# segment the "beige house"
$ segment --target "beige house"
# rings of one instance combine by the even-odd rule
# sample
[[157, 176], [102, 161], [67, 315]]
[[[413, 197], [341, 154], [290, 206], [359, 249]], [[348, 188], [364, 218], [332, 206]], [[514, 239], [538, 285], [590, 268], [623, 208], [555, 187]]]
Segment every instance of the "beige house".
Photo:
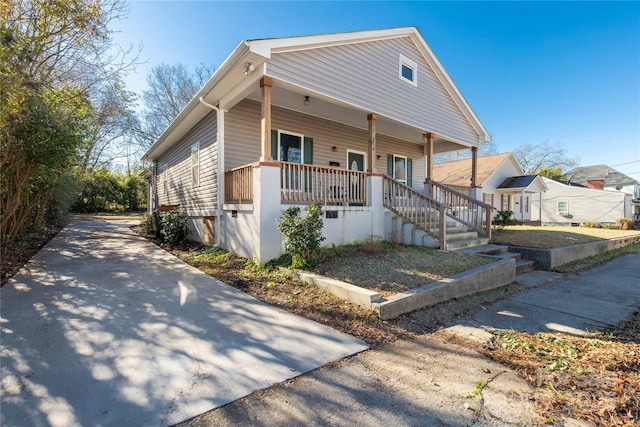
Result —
[[525, 175], [523, 170], [511, 152], [478, 157], [476, 161], [476, 186], [472, 187], [471, 183], [473, 163], [471, 158], [440, 163], [433, 166], [433, 179], [448, 186], [452, 187], [492, 206], [495, 213], [499, 210], [514, 212], [514, 219], [524, 222], [532, 220], [533, 198], [539, 199], [541, 193], [547, 190], [547, 187], [539, 175]]
[[150, 166], [151, 210], [177, 204], [191, 217], [192, 237], [264, 262], [281, 254], [281, 237], [275, 223], [287, 206], [320, 203], [325, 208], [324, 230], [327, 244], [362, 241], [371, 236], [397, 238], [395, 218], [401, 218], [413, 228], [399, 231], [406, 243], [450, 247], [445, 227], [451, 222], [484, 238], [490, 233], [488, 206], [454, 192], [455, 203], [443, 203], [424, 196], [425, 180], [432, 189], [439, 185], [431, 179], [434, 153], [470, 149], [475, 160], [478, 146], [491, 137], [416, 28], [410, 27], [370, 31], [242, 41], [143, 157]]

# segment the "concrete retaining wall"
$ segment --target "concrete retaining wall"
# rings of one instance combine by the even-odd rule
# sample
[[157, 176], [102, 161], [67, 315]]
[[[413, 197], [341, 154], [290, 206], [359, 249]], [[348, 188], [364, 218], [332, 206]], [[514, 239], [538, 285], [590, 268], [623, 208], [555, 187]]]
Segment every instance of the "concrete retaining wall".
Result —
[[387, 299], [383, 299], [379, 293], [337, 280], [298, 270], [280, 269], [295, 275], [300, 279], [308, 283], [322, 288], [339, 297], [368, 308], [372, 308], [379, 316], [383, 320], [393, 319], [403, 314], [452, 299], [508, 285], [515, 280], [515, 259], [494, 257], [496, 262], [475, 268], [451, 277], [408, 291], [396, 294]]
[[515, 281], [515, 259], [500, 259], [494, 263], [478, 267], [451, 277], [405, 292], [394, 295], [387, 300], [380, 300], [372, 304], [373, 309], [377, 312], [382, 320], [392, 319], [409, 312], [456, 298], [504, 286]]
[[567, 263], [580, 259], [595, 255], [634, 243], [640, 242], [640, 236], [629, 236], [616, 239], [606, 240], [594, 242], [578, 244], [556, 248], [548, 249], [544, 249], [510, 246], [508, 251], [513, 252], [521, 253], [524, 258], [535, 261], [540, 269], [550, 270]]

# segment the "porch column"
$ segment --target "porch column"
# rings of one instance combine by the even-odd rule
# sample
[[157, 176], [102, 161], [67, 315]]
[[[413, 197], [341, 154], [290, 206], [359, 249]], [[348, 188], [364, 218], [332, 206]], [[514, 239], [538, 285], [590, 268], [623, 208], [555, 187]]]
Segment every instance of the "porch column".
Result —
[[367, 168], [368, 172], [372, 173], [376, 172], [375, 164], [376, 156], [376, 126], [377, 114], [373, 113], [367, 114], [368, 126], [368, 157], [367, 161], [368, 163]]
[[477, 168], [477, 159], [478, 147], [473, 147], [471, 148], [472, 154], [472, 161], [471, 182], [471, 187], [473, 188], [477, 188], [476, 182]]
[[426, 160], [426, 171], [425, 188], [424, 192], [426, 196], [431, 196], [431, 183], [433, 172], [433, 133], [429, 132], [429, 133], [422, 134], [426, 141], [426, 145], [423, 150]]
[[426, 157], [426, 177], [429, 182], [432, 178], [433, 172], [433, 133], [429, 132], [424, 134], [426, 141], [426, 149], [425, 153]]
[[268, 161], [273, 160], [271, 156], [271, 96], [272, 78], [265, 76], [260, 81], [260, 86], [262, 90], [262, 105], [261, 128], [261, 154], [260, 161]]

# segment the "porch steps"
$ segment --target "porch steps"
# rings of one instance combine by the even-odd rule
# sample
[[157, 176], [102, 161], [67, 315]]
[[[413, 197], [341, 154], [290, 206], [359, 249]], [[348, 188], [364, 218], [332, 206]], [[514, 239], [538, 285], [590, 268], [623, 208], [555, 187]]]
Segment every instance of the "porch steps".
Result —
[[507, 246], [487, 244], [486, 245], [463, 249], [459, 251], [462, 252], [472, 254], [478, 254], [491, 255], [503, 258], [512, 258], [516, 260], [516, 276], [536, 269], [537, 266], [535, 261], [524, 259], [521, 253], [515, 252], [509, 252]]
[[[440, 248], [440, 241], [412, 224], [401, 216], [390, 212], [385, 212], [385, 240], [406, 245], [422, 246], [436, 248]], [[447, 221], [446, 226], [448, 250], [454, 250], [474, 246], [485, 245], [490, 241], [486, 238], [479, 237], [477, 232], [469, 230], [454, 221]]]

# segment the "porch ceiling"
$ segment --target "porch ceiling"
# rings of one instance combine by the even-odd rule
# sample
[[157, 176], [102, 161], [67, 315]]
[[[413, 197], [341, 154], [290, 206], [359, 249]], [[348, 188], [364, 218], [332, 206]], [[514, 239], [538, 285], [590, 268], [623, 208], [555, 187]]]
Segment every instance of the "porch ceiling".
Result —
[[[368, 126], [367, 116], [370, 112], [329, 97], [307, 91], [301, 88], [279, 86], [274, 82], [271, 92], [271, 106], [276, 106], [354, 127], [367, 130]], [[423, 135], [427, 130], [417, 128], [397, 121], [390, 118], [379, 115], [377, 121], [377, 133], [404, 140], [421, 145], [426, 145]], [[434, 153], [438, 153], [469, 148], [468, 146], [447, 139], [434, 133]], [[261, 90], [258, 86], [246, 97], [261, 103]], [[310, 97], [310, 104], [306, 107], [303, 102], [306, 95]]]

